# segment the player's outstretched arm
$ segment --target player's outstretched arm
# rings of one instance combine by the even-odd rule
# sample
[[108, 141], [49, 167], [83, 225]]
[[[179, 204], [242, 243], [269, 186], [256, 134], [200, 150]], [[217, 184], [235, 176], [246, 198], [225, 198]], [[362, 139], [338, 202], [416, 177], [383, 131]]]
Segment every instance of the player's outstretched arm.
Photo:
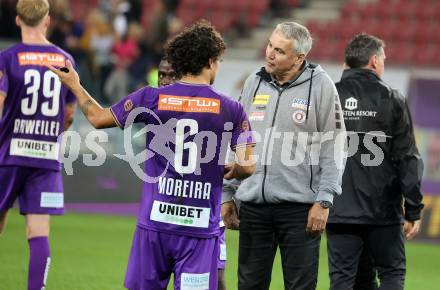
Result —
[[225, 164], [225, 169], [224, 178], [228, 180], [236, 178], [234, 179], [242, 180], [252, 175], [255, 171], [256, 165], [255, 167], [255, 162], [253, 158], [253, 150], [254, 144], [249, 144], [245, 146], [239, 146], [235, 148], [235, 153], [237, 162], [230, 164]]
[[66, 68], [61, 69], [59, 70], [49, 65], [49, 69], [57, 75], [62, 83], [70, 89], [72, 93], [76, 96], [79, 105], [84, 115], [91, 124], [97, 129], [113, 127], [117, 126], [112, 114], [111, 113], [109, 108], [105, 108], [101, 107], [97, 101], [92, 98], [88, 92], [84, 89], [80, 83], [79, 77], [77, 73], [74, 69], [70, 61], [66, 59]]

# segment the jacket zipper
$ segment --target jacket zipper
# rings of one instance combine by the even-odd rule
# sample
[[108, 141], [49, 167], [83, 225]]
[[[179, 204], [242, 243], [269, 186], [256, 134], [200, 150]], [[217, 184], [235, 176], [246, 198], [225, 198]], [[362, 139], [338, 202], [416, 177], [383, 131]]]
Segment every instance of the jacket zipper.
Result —
[[[267, 172], [267, 169], [266, 160], [264, 160], [264, 166], [262, 184], [262, 194], [263, 202], [265, 203], [267, 202], [265, 196], [265, 184]], [[276, 88], [278, 92], [278, 96], [274, 113], [273, 115], [271, 128], [273, 128], [275, 121], [276, 116], [278, 109], [279, 102], [284, 89], [280, 90], [274, 86]], [[265, 159], [267, 158], [268, 150], [269, 146], [267, 146], [265, 154]], [[272, 133], [272, 129], [271, 129], [268, 140], [270, 140]]]
[[[274, 113], [271, 127], [273, 127], [275, 122], [275, 118], [278, 110], [278, 107], [281, 96], [284, 91], [284, 90], [292, 88], [300, 85], [307, 81], [308, 81], [308, 79], [296, 84], [291, 84], [290, 86], [280, 89], [275, 85], [271, 82], [268, 83], [273, 86], [278, 92], [278, 96]], [[266, 203], [267, 202], [265, 196], [265, 184], [267, 173], [267, 169], [266, 160], [264, 160], [264, 165], [262, 184], [262, 198], [264, 203]], [[311, 187], [312, 189], [313, 176], [313, 172], [311, 171], [310, 189]], [[254, 98], [256, 94], [261, 83], [261, 77], [257, 87], [257, 88], [254, 93]], [[265, 158], [267, 158], [268, 146], [266, 149]], [[269, 134], [269, 141], [272, 134], [272, 129]], [[310, 88], [309, 90], [309, 95], [310, 93]], [[298, 78], [302, 73], [297, 77]], [[313, 75], [312, 73], [311, 78]], [[312, 167], [309, 168], [312, 169]]]

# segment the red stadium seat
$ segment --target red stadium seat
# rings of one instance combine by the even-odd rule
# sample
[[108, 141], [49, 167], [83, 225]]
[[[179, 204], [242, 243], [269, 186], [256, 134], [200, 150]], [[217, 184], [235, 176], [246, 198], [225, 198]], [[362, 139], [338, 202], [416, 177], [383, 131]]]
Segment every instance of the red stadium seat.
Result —
[[414, 56], [414, 61], [416, 66], [431, 66], [435, 64], [435, 59], [437, 52], [437, 48], [434, 46], [423, 44], [419, 44], [416, 48]]
[[435, 66], [440, 67], [440, 54], [438, 52], [438, 48], [437, 51], [434, 55], [433, 57], [433, 61], [432, 65]]
[[197, 17], [193, 10], [188, 8], [179, 8], [177, 11], [177, 17], [186, 25], [188, 25], [194, 22]]
[[96, 7], [97, 1], [93, 1], [79, 0], [77, 1], [70, 1], [69, 3], [72, 16], [73, 19], [78, 22], [84, 22], [88, 14], [87, 12]]
[[268, 0], [263, 0], [259, 1], [251, 1], [248, 7], [248, 12], [246, 16], [247, 16], [246, 23], [249, 27], [255, 27], [258, 25], [263, 14], [266, 10], [268, 8], [268, 4], [269, 4]]
[[243, 10], [247, 9], [252, 5], [252, 1], [250, 0], [234, 0], [236, 1], [232, 1], [231, 5], [232, 9], [237, 10]]
[[405, 42], [411, 42], [415, 39], [417, 32], [418, 34], [417, 29], [416, 23], [407, 21], [405, 21], [397, 24], [397, 28], [399, 28], [394, 31], [394, 36], [393, 38], [398, 41]]
[[233, 23], [233, 19], [230, 14], [213, 13], [209, 19], [215, 27], [220, 33], [223, 33], [231, 27]]
[[342, 19], [346, 20], [350, 20], [355, 19], [358, 17], [359, 9], [360, 11], [361, 7], [357, 1], [352, 0], [350, 1], [349, 1], [343, 6], [341, 11]]
[[159, 6], [159, 1], [161, 0], [144, 0], [143, 3], [142, 12], [141, 23], [143, 27], [147, 32], [150, 27], [151, 27], [152, 23], [155, 19], [154, 15], [155, 15], [158, 10]]
[[423, 21], [430, 20], [435, 14], [435, 4], [434, 6], [432, 2], [423, 1], [422, 3], [419, 3], [417, 8], [414, 13], [418, 21]]
[[289, 0], [287, 1], [289, 6], [294, 7], [295, 7], [299, 6], [300, 2], [299, 0]]
[[312, 37], [314, 37], [320, 34], [320, 26], [319, 22], [315, 21], [310, 21], [306, 23], [306, 26], [309, 30], [312, 35]]
[[415, 18], [416, 14], [415, 11], [419, 9], [417, 3], [409, 2], [410, 3], [406, 3], [399, 5], [399, 9], [396, 11], [398, 16], [401, 21], [407, 21]]
[[401, 29], [400, 22], [396, 21], [386, 21], [382, 19], [378, 24], [377, 30], [375, 35], [382, 39], [386, 42], [390, 41], [394, 41], [399, 30]]
[[430, 39], [431, 27], [425, 23], [419, 22], [415, 28], [416, 32], [414, 36], [414, 39], [415, 43], [425, 43], [429, 41]]
[[393, 56], [393, 61], [394, 61], [399, 64], [403, 64], [404, 65], [413, 63], [413, 58], [415, 54], [415, 49], [411, 46], [404, 42], [398, 42], [400, 43], [396, 43], [395, 52]]
[[380, 18], [385, 21], [389, 21], [393, 19], [398, 17], [397, 11], [400, 9], [400, 5], [398, 3], [389, 1], [391, 2], [387, 3], [376, 2], [376, 4], [380, 9], [377, 10], [377, 16]]

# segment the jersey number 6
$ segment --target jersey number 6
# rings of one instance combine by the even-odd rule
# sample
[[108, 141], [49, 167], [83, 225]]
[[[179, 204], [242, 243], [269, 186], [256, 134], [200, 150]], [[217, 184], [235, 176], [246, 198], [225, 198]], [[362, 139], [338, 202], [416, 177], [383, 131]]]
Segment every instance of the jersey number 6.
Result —
[[[176, 171], [181, 174], [189, 174], [193, 173], [196, 169], [197, 162], [197, 146], [195, 142], [184, 142], [185, 136], [185, 128], [188, 127], [189, 129], [189, 135], [194, 135], [198, 133], [198, 124], [196, 120], [190, 119], [182, 119], [177, 121], [176, 128], [176, 136], [174, 166]], [[189, 150], [188, 155], [188, 160], [187, 165], [183, 165], [183, 151], [187, 149]]]

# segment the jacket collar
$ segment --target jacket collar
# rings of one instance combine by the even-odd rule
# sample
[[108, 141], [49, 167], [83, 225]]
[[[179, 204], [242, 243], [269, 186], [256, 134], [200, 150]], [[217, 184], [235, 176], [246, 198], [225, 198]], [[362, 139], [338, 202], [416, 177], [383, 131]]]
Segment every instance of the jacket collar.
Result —
[[372, 70], [363, 68], [357, 68], [355, 69], [348, 69], [344, 70], [342, 75], [341, 80], [348, 78], [359, 76], [371, 78], [378, 80], [381, 80], [379, 76]]
[[307, 68], [314, 68], [318, 65], [311, 63], [310, 64], [307, 60], [303, 61], [305, 62], [303, 67], [297, 76], [296, 75], [293, 79], [281, 86], [278, 84], [271, 74], [268, 73], [265, 69], [265, 67], [262, 67], [259, 72], [256, 73], [256, 75], [260, 76], [263, 80], [269, 83], [271, 83], [277, 87], [281, 88], [282, 87], [290, 87], [304, 72]]

